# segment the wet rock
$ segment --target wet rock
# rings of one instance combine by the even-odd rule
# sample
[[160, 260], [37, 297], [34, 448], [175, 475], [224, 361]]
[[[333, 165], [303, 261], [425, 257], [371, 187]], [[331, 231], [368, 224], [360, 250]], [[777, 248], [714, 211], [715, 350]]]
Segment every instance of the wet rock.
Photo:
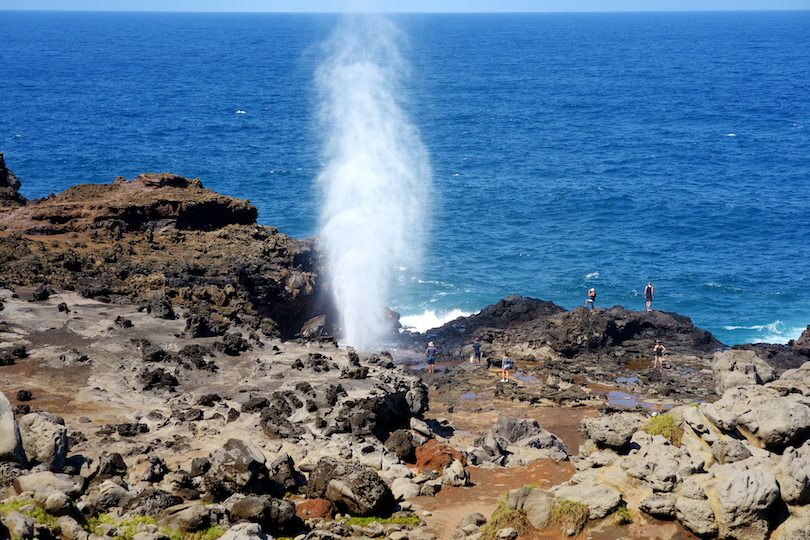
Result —
[[19, 390], [16, 396], [18, 401], [25, 402], [25, 401], [29, 401], [33, 399], [33, 395], [31, 391], [25, 390]]

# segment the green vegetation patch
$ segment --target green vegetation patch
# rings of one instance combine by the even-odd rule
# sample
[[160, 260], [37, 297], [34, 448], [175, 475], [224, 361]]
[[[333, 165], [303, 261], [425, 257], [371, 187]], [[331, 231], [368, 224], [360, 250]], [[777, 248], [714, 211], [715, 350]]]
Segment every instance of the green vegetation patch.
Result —
[[678, 426], [671, 414], [660, 414], [660, 415], [652, 417], [640, 428], [651, 435], [661, 435], [671, 443], [676, 446], [680, 446], [684, 430]]
[[225, 531], [221, 530], [218, 525], [213, 525], [200, 531], [190, 532], [184, 533], [178, 530], [173, 532], [162, 531], [169, 535], [171, 540], [214, 540], [223, 535]]
[[386, 517], [350, 517], [345, 520], [348, 525], [355, 525], [365, 527], [373, 522], [377, 522], [382, 525], [391, 524], [395, 524], [408, 525], [412, 527], [418, 526], [419, 522], [419, 517], [415, 515], [404, 517], [396, 517], [392, 516]]
[[522, 536], [535, 528], [528, 522], [525, 511], [521, 509], [506, 509], [507, 497], [505, 494], [499, 502], [497, 507], [488, 521], [481, 529], [483, 535], [481, 540], [494, 540], [499, 530], [508, 527], [512, 527], [517, 531], [519, 536]]
[[623, 525], [632, 523], [632, 517], [629, 511], [625, 505], [620, 505], [611, 514], [613, 521], [616, 525]]
[[577, 534], [582, 531], [589, 518], [590, 511], [587, 505], [567, 499], [557, 500], [552, 508], [550, 512], [550, 524], [558, 527], [566, 535], [568, 530], [573, 530]]

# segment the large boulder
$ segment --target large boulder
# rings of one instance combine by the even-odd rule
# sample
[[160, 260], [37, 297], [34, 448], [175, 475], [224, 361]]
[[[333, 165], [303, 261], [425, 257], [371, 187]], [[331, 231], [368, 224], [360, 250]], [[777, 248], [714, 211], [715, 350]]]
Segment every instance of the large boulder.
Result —
[[208, 492], [214, 499], [220, 501], [237, 492], [250, 493], [269, 493], [272, 488], [266, 463], [266, 459], [260, 449], [251, 442], [239, 439], [229, 439], [220, 450], [215, 453], [212, 459], [211, 466], [204, 476], [205, 485]]
[[159, 526], [167, 528], [172, 531], [179, 531], [183, 533], [193, 532], [202, 530], [208, 527], [211, 523], [211, 513], [208, 507], [197, 502], [188, 502], [169, 507], [161, 511], [159, 515]]
[[43, 471], [29, 474], [15, 478], [13, 484], [15, 491], [19, 494], [27, 491], [36, 492], [47, 487], [64, 493], [74, 499], [81, 494], [84, 486], [84, 479], [79, 476], [72, 476], [64, 474], [57, 474], [47, 471]]
[[783, 395], [779, 389], [768, 386], [742, 386], [727, 390], [718, 402], [701, 404], [700, 409], [706, 418], [723, 431], [732, 432], [736, 429], [758, 441], [758, 445], [768, 449], [779, 450], [787, 446], [801, 445], [807, 438], [810, 433], [810, 408], [805, 404], [807, 400], [800, 395], [791, 394]]
[[420, 471], [431, 470], [440, 472], [455, 459], [460, 461], [466, 467], [466, 458], [458, 451], [447, 445], [432, 439], [415, 449], [416, 463], [416, 468]]
[[[569, 450], [562, 440], [540, 426], [535, 419], [518, 419], [500, 415], [495, 423], [484, 438], [475, 442], [483, 447], [486, 452], [491, 455], [510, 452], [520, 454], [519, 449], [533, 449], [541, 451], [531, 453], [534, 459], [544, 458], [559, 461], [567, 459], [571, 454]], [[521, 461], [520, 465], [529, 465]]]
[[234, 503], [229, 510], [230, 521], [236, 522], [247, 521], [259, 524], [263, 531], [278, 533], [293, 528], [293, 524], [297, 524], [295, 504], [290, 500], [256, 496], [248, 496]]
[[260, 526], [256, 523], [238, 523], [233, 526], [220, 537], [219, 540], [268, 540], [267, 536], [262, 530]]
[[718, 395], [722, 395], [729, 388], [752, 385], [763, 385], [776, 379], [775, 371], [763, 360], [758, 357], [753, 351], [743, 350], [727, 350], [715, 352], [712, 364], [712, 368], [716, 381], [716, 391]]
[[374, 472], [360, 465], [344, 462], [328, 456], [320, 459], [315, 468], [310, 474], [309, 479], [307, 496], [327, 499], [333, 502], [339, 510], [355, 516], [383, 515], [393, 510], [394, 504], [394, 498], [390, 489], [384, 481]]
[[759, 470], [744, 470], [714, 487], [717, 499], [717, 519], [719, 535], [723, 538], [744, 538], [748, 540], [764, 540], [768, 538], [770, 529], [767, 513], [769, 509], [780, 497], [779, 487], [773, 474]]
[[128, 500], [123, 507], [126, 512], [133, 514], [149, 516], [157, 519], [165, 510], [182, 505], [183, 499], [164, 490], [148, 487], [143, 490], [134, 497]]
[[23, 465], [27, 465], [27, 459], [22, 444], [21, 437], [18, 426], [14, 416], [14, 412], [8, 399], [1, 391], [0, 394], [0, 462], [12, 461]]
[[619, 450], [627, 448], [633, 435], [641, 426], [642, 422], [632, 415], [627, 413], [622, 413], [596, 418], [586, 418], [581, 421], [579, 430], [586, 439], [592, 439], [598, 447], [615, 449]]
[[63, 469], [68, 449], [67, 429], [61, 419], [53, 415], [46, 413], [37, 412], [27, 414], [20, 419], [19, 424], [22, 445], [30, 461], [36, 461], [46, 464], [51, 471], [59, 472]]
[[604, 517], [622, 503], [622, 494], [614, 488], [606, 484], [596, 483], [584, 483], [572, 485], [561, 485], [553, 487], [550, 492], [558, 500], [569, 500], [586, 505], [589, 509], [589, 519], [600, 519]]
[[525, 486], [514, 490], [510, 490], [507, 495], [506, 509], [524, 510], [527, 520], [537, 529], [541, 530], [547, 527], [550, 517], [553, 501], [551, 497], [545, 492], [538, 489], [533, 489]]

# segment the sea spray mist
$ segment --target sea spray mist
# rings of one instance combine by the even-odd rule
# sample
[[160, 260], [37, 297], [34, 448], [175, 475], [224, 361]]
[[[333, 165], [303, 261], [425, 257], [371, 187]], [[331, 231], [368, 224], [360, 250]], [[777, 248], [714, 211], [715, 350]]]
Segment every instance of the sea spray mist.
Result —
[[323, 47], [324, 59], [316, 71], [320, 100], [318, 123], [323, 138], [324, 168], [318, 179], [323, 195], [321, 237], [328, 256], [328, 275], [341, 319], [341, 340], [357, 348], [366, 348], [380, 342], [387, 327], [382, 308], [386, 304], [391, 285], [401, 271], [412, 270], [420, 263], [427, 216], [427, 203], [432, 182], [428, 156], [416, 129], [409, 121], [403, 109], [403, 92], [408, 69], [399, 49], [405, 38], [390, 20], [376, 15], [352, 15], [343, 18]]

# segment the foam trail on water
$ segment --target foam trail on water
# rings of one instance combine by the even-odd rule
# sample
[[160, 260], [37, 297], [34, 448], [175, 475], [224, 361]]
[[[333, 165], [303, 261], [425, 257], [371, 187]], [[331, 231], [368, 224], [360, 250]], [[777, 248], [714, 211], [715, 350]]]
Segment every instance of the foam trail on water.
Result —
[[404, 114], [399, 93], [405, 80], [406, 68], [397, 45], [402, 36], [390, 20], [374, 15], [357, 15], [343, 19], [324, 46], [326, 58], [315, 73], [321, 100], [319, 120], [324, 139], [325, 167], [318, 180], [324, 196], [321, 236], [329, 257], [329, 275], [341, 319], [343, 341], [358, 348], [366, 348], [380, 341], [386, 328], [381, 306], [386, 305], [393, 273], [401, 267], [412, 268], [418, 263], [422, 234], [425, 225], [427, 193], [432, 182], [427, 152], [417, 131]]

